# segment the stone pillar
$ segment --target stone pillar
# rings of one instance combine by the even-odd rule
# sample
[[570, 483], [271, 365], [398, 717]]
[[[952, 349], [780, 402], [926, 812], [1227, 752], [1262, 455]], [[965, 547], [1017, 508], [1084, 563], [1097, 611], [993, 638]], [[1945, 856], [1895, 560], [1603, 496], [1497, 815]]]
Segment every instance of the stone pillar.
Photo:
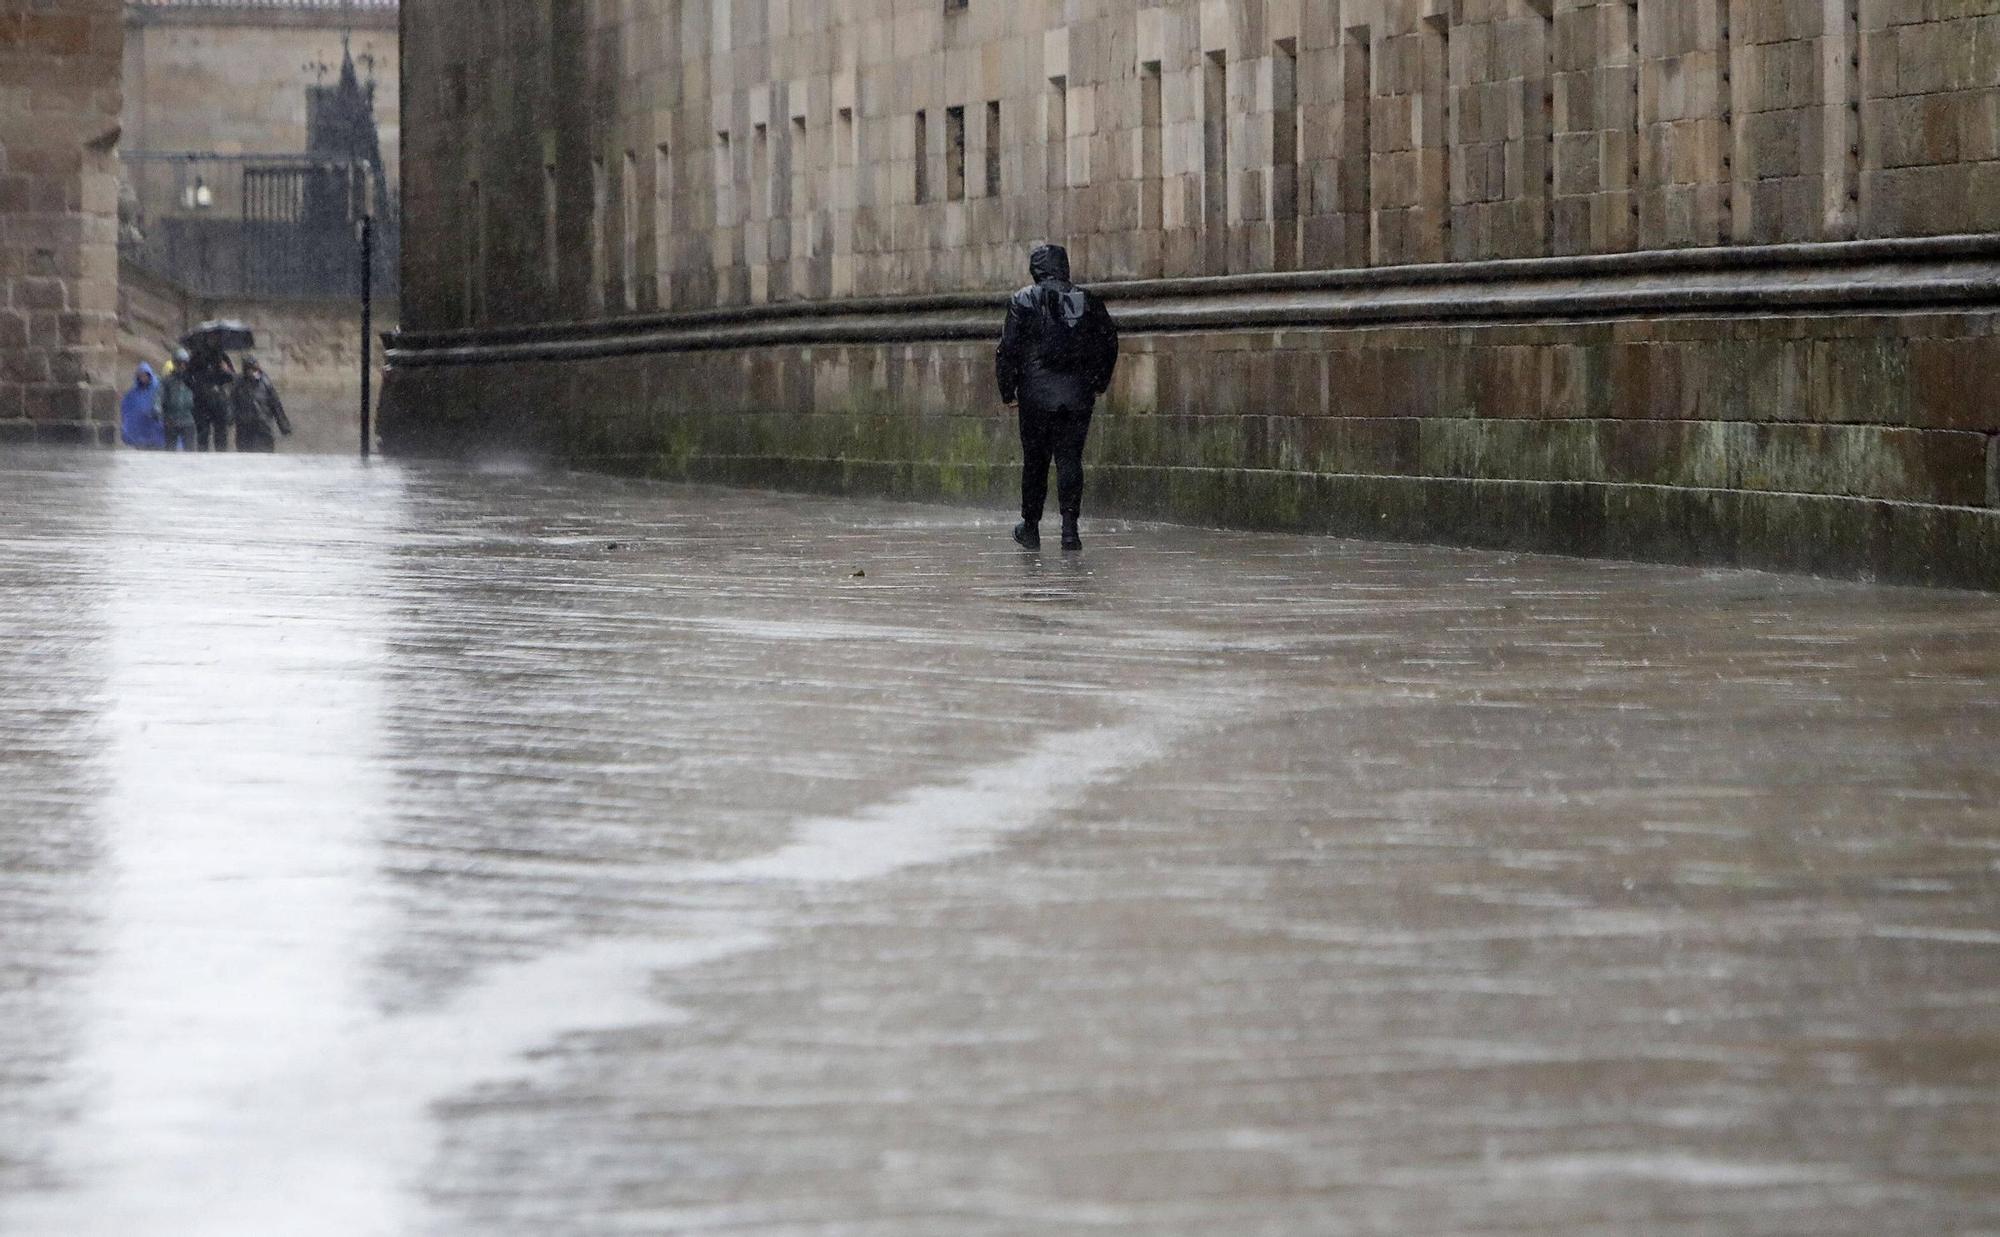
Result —
[[115, 441], [118, 262], [117, 258], [118, 143], [122, 88], [123, 6], [120, 0], [38, 0], [29, 6], [11, 0], [0, 8], [0, 439], [103, 443]]

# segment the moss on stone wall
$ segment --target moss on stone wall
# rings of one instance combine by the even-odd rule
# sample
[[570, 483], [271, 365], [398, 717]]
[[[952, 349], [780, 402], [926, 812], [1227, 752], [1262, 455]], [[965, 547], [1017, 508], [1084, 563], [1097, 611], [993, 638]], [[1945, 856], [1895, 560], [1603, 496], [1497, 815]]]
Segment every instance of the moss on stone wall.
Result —
[[[1091, 509], [1220, 525], [1798, 569], [1890, 579], [2000, 586], [1993, 470], [2000, 401], [1981, 402], [1960, 384], [2000, 372], [2000, 342], [1990, 315], [1942, 315], [1403, 328], [1136, 336], [1091, 438]], [[747, 349], [397, 372], [396, 404], [426, 403], [420, 427], [441, 448], [515, 443], [586, 465], [662, 477], [1011, 506], [1019, 451], [1013, 415], [990, 392], [989, 345], [944, 343]]]

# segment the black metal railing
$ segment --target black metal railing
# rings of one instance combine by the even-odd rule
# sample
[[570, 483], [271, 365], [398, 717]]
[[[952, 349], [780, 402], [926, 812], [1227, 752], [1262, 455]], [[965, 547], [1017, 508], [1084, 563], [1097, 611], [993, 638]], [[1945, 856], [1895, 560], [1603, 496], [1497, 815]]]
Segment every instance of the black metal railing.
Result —
[[377, 220], [373, 277], [377, 295], [394, 299], [399, 287], [400, 219], [375, 170], [365, 163], [304, 156], [226, 156], [203, 154], [129, 152], [124, 156], [128, 194], [120, 247], [123, 256], [203, 297], [351, 298], [361, 293], [359, 220], [372, 213]]

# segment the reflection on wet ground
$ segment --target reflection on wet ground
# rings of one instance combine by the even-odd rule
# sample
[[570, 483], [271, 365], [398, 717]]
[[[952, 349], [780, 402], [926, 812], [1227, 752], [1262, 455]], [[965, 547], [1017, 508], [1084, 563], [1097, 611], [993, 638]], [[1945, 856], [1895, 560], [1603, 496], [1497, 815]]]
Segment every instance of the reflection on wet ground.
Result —
[[0, 1223], [6, 1234], [889, 1234], [1950, 1233], [2000, 1225], [2000, 600], [1736, 574], [1100, 523], [1081, 560], [1016, 552], [1003, 515], [489, 471], [358, 466], [330, 461], [13, 453], [0, 457]]

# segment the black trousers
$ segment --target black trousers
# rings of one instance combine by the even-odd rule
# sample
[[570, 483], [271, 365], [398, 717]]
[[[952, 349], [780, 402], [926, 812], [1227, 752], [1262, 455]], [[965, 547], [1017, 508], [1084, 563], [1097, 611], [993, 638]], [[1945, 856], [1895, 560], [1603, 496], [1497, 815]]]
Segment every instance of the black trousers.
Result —
[[268, 428], [248, 422], [237, 424], [236, 431], [237, 436], [236, 449], [239, 453], [275, 453], [275, 439]]
[[165, 450], [172, 451], [193, 452], [196, 448], [196, 430], [194, 426], [184, 426], [168, 425], [164, 427], [165, 439]]
[[226, 453], [229, 449], [229, 422], [225, 416], [203, 410], [198, 407], [196, 413], [195, 438], [199, 451], [210, 452], [212, 437], [214, 451]]
[[1057, 472], [1058, 510], [1066, 520], [1079, 517], [1084, 486], [1082, 458], [1090, 426], [1092, 410], [1036, 409], [1023, 400], [1019, 406], [1019, 424], [1023, 451], [1022, 516], [1031, 523], [1041, 520], [1047, 497], [1049, 468], [1053, 460]]

